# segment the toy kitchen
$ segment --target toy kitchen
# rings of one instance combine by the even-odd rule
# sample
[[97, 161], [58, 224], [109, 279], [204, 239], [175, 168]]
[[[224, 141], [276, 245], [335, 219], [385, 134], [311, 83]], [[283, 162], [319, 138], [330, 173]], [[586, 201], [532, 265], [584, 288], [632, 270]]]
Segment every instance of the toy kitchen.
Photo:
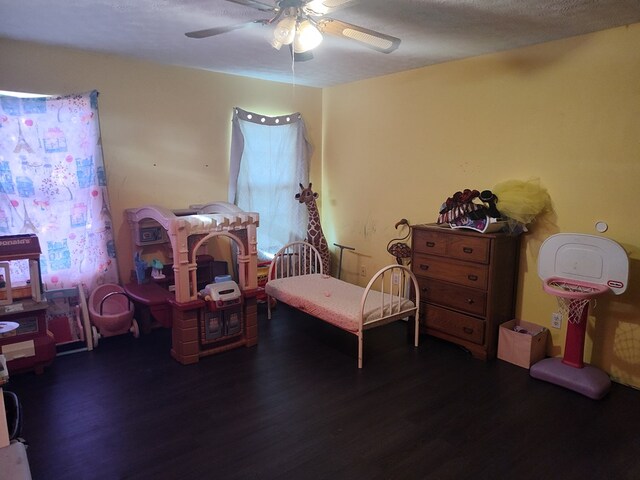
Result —
[[[52, 334], [47, 330], [46, 319], [47, 302], [43, 300], [40, 271], [40, 260], [41, 250], [37, 236], [32, 234], [5, 236], [0, 238], [0, 353], [5, 356], [9, 371], [16, 373], [27, 371], [43, 372], [45, 367], [51, 364], [56, 354], [55, 341]], [[11, 281], [10, 264], [14, 261], [28, 261], [30, 279], [22, 285]]]

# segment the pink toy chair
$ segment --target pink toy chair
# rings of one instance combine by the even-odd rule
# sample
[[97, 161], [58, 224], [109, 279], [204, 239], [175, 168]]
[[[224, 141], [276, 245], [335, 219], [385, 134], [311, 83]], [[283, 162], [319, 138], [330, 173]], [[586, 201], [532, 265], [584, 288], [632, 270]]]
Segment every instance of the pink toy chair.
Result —
[[89, 315], [93, 326], [94, 346], [97, 346], [98, 338], [124, 334], [128, 332], [132, 332], [135, 338], [139, 338], [139, 329], [137, 321], [133, 318], [134, 314], [134, 305], [126, 294], [123, 288], [116, 284], [105, 284], [98, 287], [91, 293], [88, 303]]

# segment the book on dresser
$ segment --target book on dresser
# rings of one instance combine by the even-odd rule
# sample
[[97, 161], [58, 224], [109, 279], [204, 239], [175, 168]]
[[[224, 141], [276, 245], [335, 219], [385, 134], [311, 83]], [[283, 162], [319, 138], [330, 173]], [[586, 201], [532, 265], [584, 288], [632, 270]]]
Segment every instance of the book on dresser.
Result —
[[420, 315], [420, 329], [428, 334], [457, 344], [465, 348], [476, 358], [486, 360], [496, 357], [499, 325], [514, 318], [519, 256], [519, 237], [508, 233], [479, 233], [471, 230], [455, 229], [435, 224], [413, 225], [412, 236], [412, 269], [418, 280], [421, 298]]

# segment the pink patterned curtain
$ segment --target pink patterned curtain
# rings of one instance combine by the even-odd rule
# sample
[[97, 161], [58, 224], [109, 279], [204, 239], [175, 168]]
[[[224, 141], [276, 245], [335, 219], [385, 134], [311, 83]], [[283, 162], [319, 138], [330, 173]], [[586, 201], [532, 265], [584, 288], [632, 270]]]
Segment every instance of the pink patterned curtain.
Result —
[[[59, 97], [20, 98], [0, 94], [0, 236], [36, 233], [42, 250], [41, 263], [42, 278], [45, 289], [65, 288], [84, 283], [90, 290], [99, 284], [118, 281], [116, 260], [101, 144], [97, 102], [98, 92], [94, 91], [89, 93]], [[27, 263], [11, 262], [11, 283], [26, 280], [29, 276]]]

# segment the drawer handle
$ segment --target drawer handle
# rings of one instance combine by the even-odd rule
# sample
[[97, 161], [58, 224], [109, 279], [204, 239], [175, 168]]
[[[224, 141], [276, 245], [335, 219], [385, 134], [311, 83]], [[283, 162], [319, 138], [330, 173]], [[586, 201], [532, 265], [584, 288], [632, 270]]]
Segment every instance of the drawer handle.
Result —
[[422, 270], [426, 270], [424, 271], [428, 270], [429, 266], [429, 265], [422, 264], [421, 263], [419, 268]]
[[472, 298], [468, 298], [467, 297], [466, 302], [470, 305], [474, 304], [474, 300]]
[[467, 276], [470, 281], [476, 281], [478, 280], [478, 276], [476, 275], [471, 274]]
[[463, 252], [469, 254], [473, 253], [473, 248], [469, 247], [464, 247], [463, 250]]
[[474, 331], [472, 328], [468, 327], [463, 327], [463, 331], [467, 334], [471, 335]]
[[422, 292], [426, 293], [429, 292], [429, 288], [427, 287], [423, 287], [422, 290]]
[[427, 241], [429, 242], [426, 242], [426, 246], [432, 248], [435, 246], [435, 243], [431, 241]]

